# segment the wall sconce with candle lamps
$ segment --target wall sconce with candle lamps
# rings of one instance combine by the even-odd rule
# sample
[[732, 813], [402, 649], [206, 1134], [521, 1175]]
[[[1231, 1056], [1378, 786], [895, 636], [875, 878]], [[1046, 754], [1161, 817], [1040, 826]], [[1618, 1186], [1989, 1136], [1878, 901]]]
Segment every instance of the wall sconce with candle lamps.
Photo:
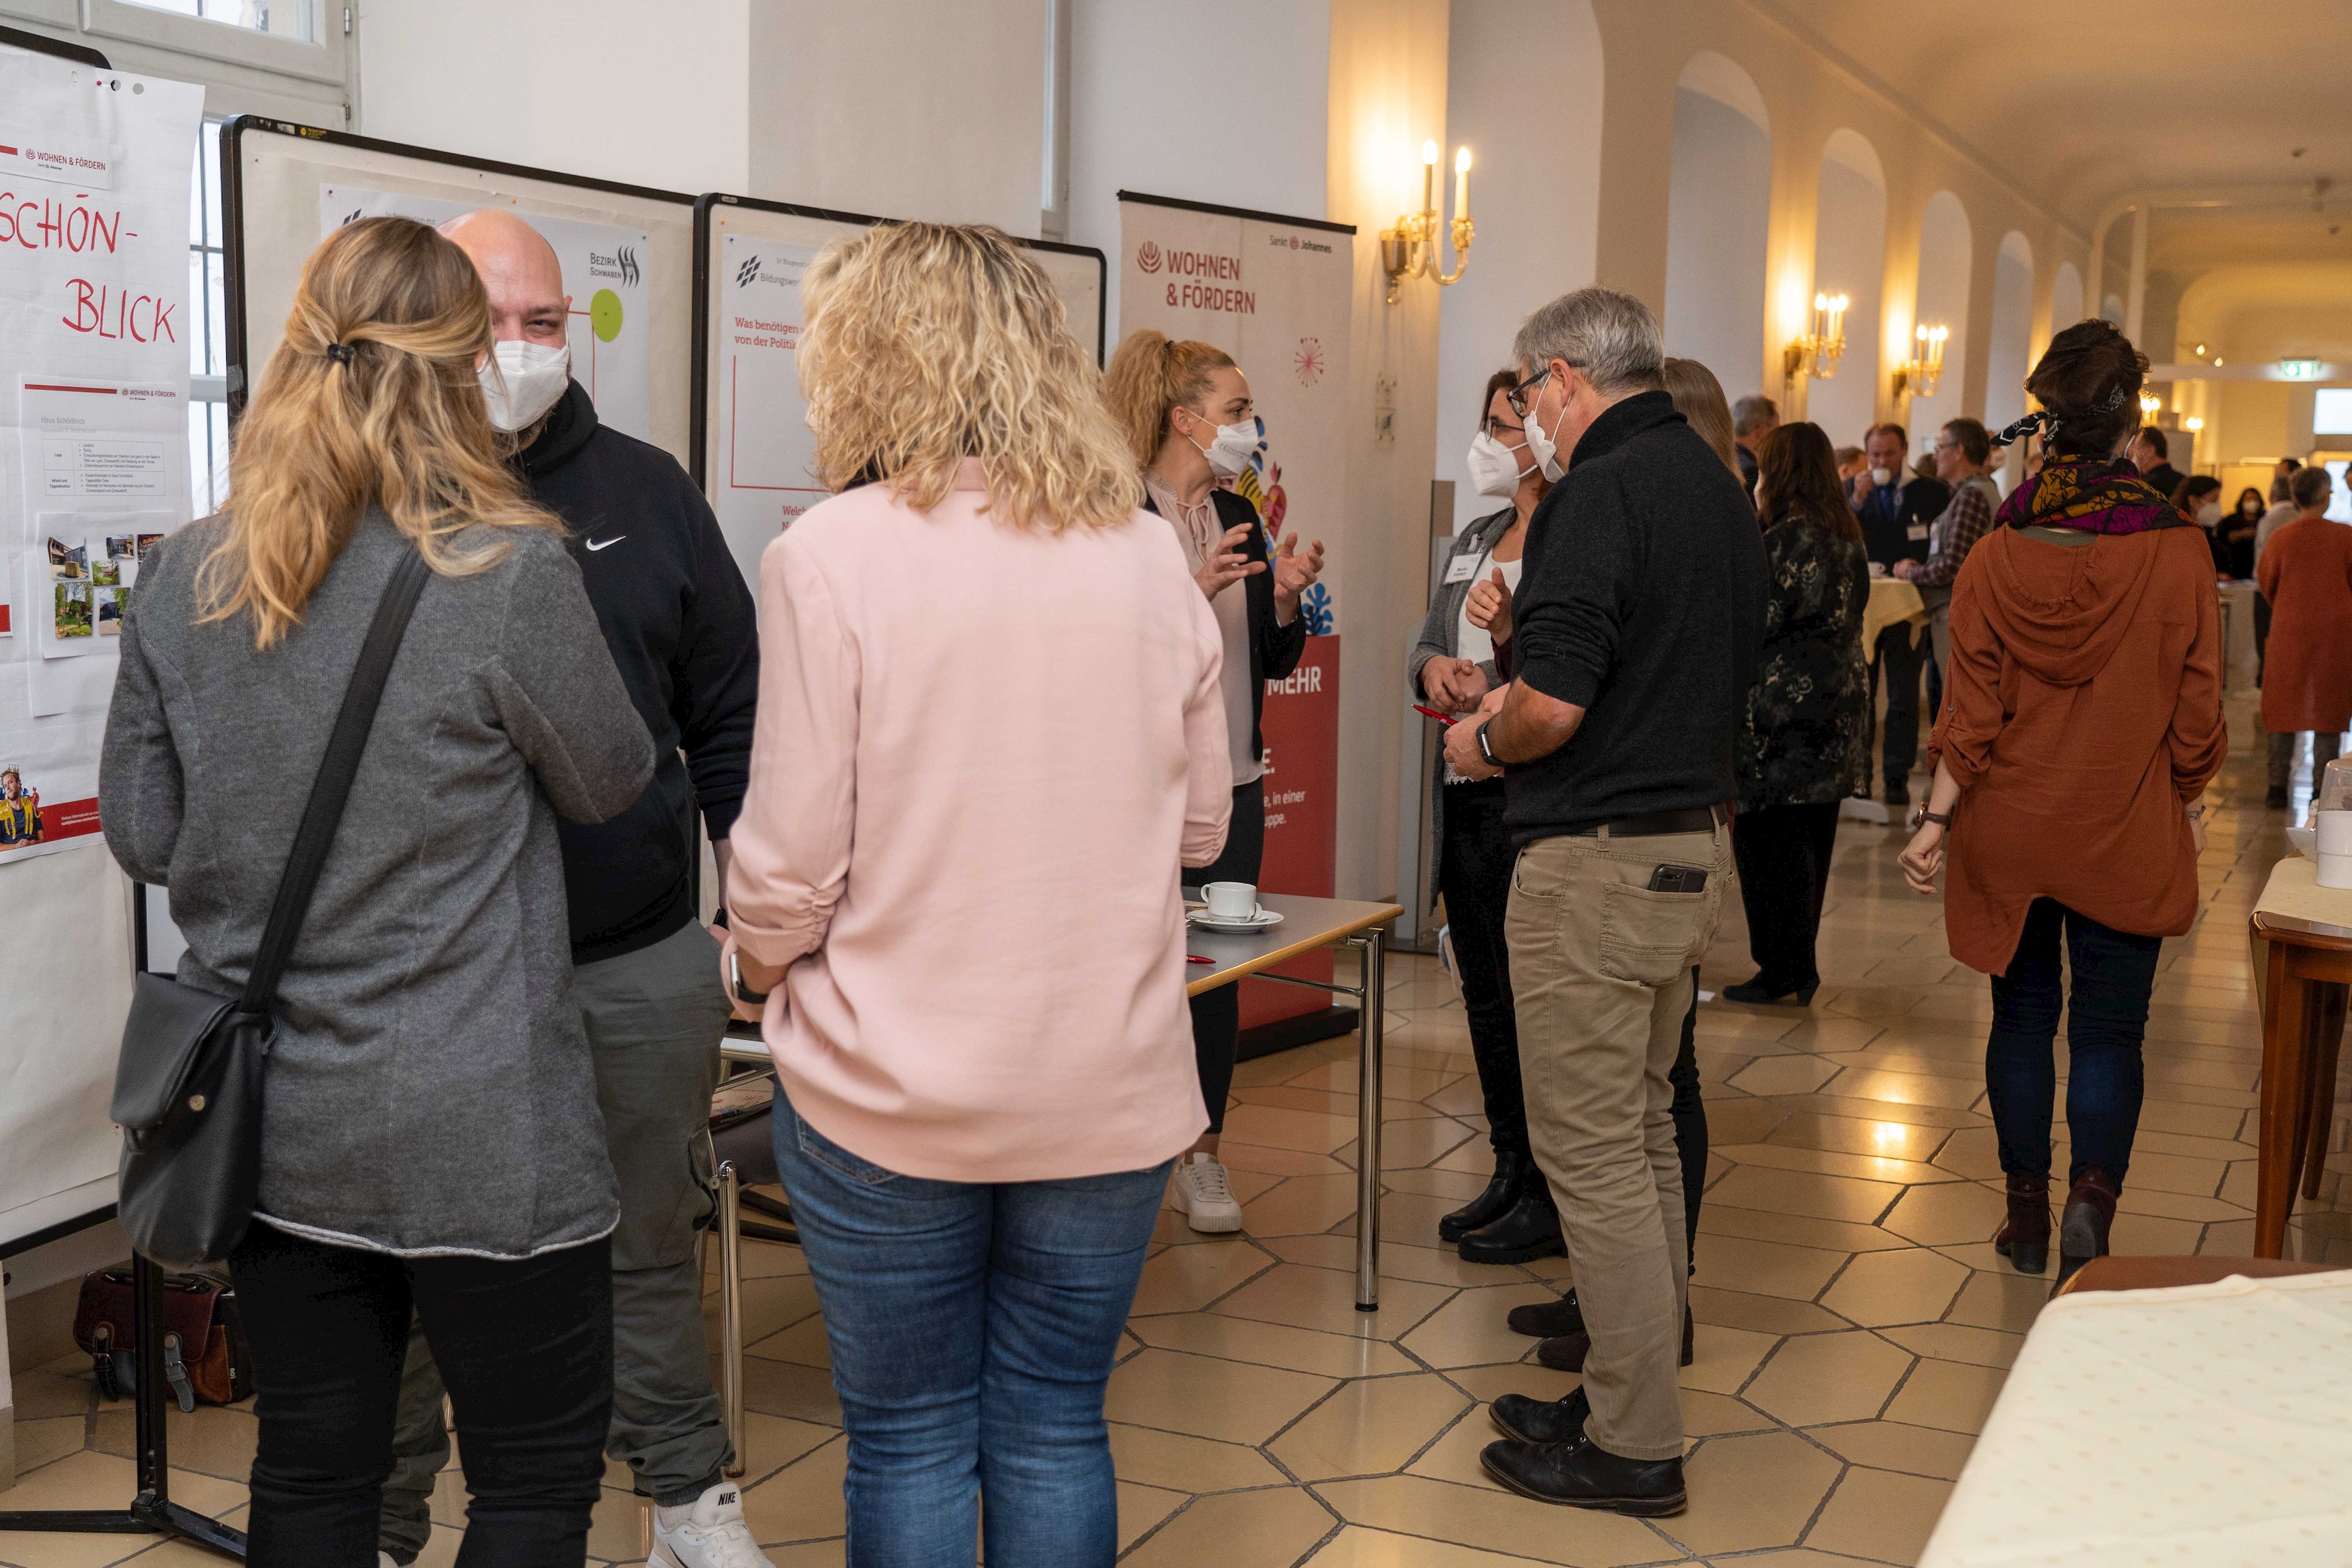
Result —
[[1791, 383], [1803, 375], [1823, 380], [1832, 379], [1845, 347], [1843, 319], [1850, 300], [1844, 294], [1815, 294], [1811, 330], [1789, 344], [1784, 352], [1784, 379]]
[[1893, 394], [1897, 400], [1906, 396], [1933, 397], [1940, 385], [1947, 340], [1950, 332], [1947, 326], [1920, 326], [1915, 331], [1915, 350], [1911, 359], [1896, 368], [1893, 375]]
[[2161, 398], [2152, 393], [2143, 392], [2138, 400], [2143, 425], [2155, 425], [2164, 407]]
[[1402, 280], [1428, 277], [1443, 287], [1459, 281], [1465, 272], [1474, 233], [1467, 195], [1471, 152], [1465, 145], [1456, 149], [1454, 214], [1450, 234], [1457, 263], [1451, 273], [1443, 271], [1438, 250], [1438, 235], [1442, 214], [1436, 204], [1436, 172], [1440, 152], [1434, 141], [1425, 141], [1423, 152], [1423, 200], [1419, 212], [1400, 214], [1393, 226], [1380, 234], [1381, 256], [1389, 281], [1387, 303], [1395, 304]]

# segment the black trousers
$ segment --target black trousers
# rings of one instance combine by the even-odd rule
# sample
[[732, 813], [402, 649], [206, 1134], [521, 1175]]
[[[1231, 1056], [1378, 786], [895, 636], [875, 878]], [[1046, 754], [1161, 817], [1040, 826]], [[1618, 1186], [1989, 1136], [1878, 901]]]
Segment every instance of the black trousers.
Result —
[[392, 1470], [394, 1414], [412, 1308], [421, 1321], [451, 1396], [470, 1503], [458, 1568], [575, 1568], [583, 1562], [592, 1511], [599, 1498], [614, 1382], [610, 1242], [607, 1238], [515, 1261], [464, 1257], [411, 1259], [312, 1242], [257, 1222], [229, 1260], [254, 1354], [259, 1445], [251, 1469], [247, 1563], [254, 1568], [374, 1568], [382, 1485]]
[[1502, 779], [1443, 785], [1443, 840], [1440, 851], [1440, 882], [1492, 1146], [1497, 1154], [1530, 1157], [1505, 925], [1516, 852], [1503, 823], [1505, 796]]
[[[1209, 1120], [1207, 1134], [1221, 1134], [1235, 1064], [1239, 1026], [1238, 985], [1222, 987], [1190, 998], [1197, 1071]], [[1186, 868], [1181, 875], [1188, 886], [1228, 880], [1255, 883], [1260, 875], [1265, 839], [1265, 810], [1262, 781], [1255, 780], [1234, 788], [1231, 825], [1224, 848], [1215, 862], [1204, 868]]]
[[1872, 653], [1869, 685], [1874, 708], [1883, 676], [1887, 693], [1882, 742], [1884, 782], [1887, 787], [1907, 789], [1908, 776], [1917, 755], [1923, 664], [1931, 663], [1931, 643], [1923, 632], [1916, 648], [1911, 638], [1916, 628], [1905, 622], [1883, 631]]
[[1840, 803], [1774, 806], [1739, 812], [1733, 824], [1733, 845], [1748, 928], [1751, 956], [1759, 970], [1755, 983], [1778, 991], [1799, 989], [1819, 983], [1816, 942], [1839, 818]]
[[[2051, 1165], [2050, 1134], [2056, 1079], [2053, 1050], [2063, 1004], [2069, 1049], [2066, 1113], [2071, 1145], [2070, 1183], [2090, 1166], [2102, 1167], [2120, 1187], [2127, 1170], [2144, 1093], [2143, 1046], [2162, 939], [2118, 931], [2047, 898], [2037, 898], [2030, 906], [2018, 946], [2005, 974], [1990, 978], [1994, 1012], [1986, 1051], [1987, 1084], [2003, 1172], [2048, 1176]], [[2062, 996], [2061, 931], [2072, 992]]]

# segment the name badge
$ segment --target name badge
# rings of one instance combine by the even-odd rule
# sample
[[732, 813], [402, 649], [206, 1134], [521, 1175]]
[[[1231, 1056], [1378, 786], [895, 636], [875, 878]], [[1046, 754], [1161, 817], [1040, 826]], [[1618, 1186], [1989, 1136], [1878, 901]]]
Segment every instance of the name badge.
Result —
[[1444, 580], [1446, 584], [1454, 584], [1471, 580], [1476, 572], [1482, 558], [1476, 557], [1460, 556], [1454, 558], [1449, 562]]
[[1909, 526], [1906, 531], [1907, 538], [1914, 541], [1924, 541], [1929, 538], [1929, 525], [1915, 522]]

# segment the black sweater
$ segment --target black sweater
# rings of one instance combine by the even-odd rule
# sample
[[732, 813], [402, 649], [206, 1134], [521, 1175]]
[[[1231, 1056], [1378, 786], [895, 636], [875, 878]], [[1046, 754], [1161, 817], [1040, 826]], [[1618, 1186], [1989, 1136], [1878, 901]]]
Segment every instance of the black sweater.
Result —
[[1761, 639], [1768, 576], [1756, 519], [1736, 476], [1675, 410], [1665, 392], [1633, 395], [1604, 412], [1577, 442], [1566, 476], [1550, 490], [1529, 521], [1522, 580], [1514, 608], [1516, 674], [1536, 691], [1587, 710], [1576, 733], [1552, 755], [1507, 768], [1506, 824], [1519, 845], [1641, 813], [1717, 805], [1734, 798], [1733, 742], [1744, 716]]
[[621, 815], [594, 825], [560, 821], [574, 963], [584, 964], [636, 951], [670, 936], [695, 917], [693, 810], [698, 806], [711, 839], [727, 837], [747, 788], [757, 684], [755, 604], [706, 500], [668, 453], [599, 423], [589, 395], [575, 381], [517, 463], [538, 499], [559, 514], [573, 532], [569, 544], [618, 671], [656, 743], [656, 770], [647, 789]]
[[[1248, 560], [1267, 564], [1268, 570], [1243, 579], [1248, 617], [1253, 724], [1253, 761], [1264, 758], [1262, 717], [1266, 681], [1284, 679], [1293, 673], [1302, 657], [1307, 635], [1306, 616], [1298, 613], [1286, 626], [1279, 622], [1275, 599], [1274, 580], [1263, 526], [1255, 507], [1246, 497], [1221, 488], [1210, 493], [1221, 531], [1246, 525], [1250, 530], [1241, 550]], [[1158, 516], [1158, 509], [1147, 493], [1144, 508]]]

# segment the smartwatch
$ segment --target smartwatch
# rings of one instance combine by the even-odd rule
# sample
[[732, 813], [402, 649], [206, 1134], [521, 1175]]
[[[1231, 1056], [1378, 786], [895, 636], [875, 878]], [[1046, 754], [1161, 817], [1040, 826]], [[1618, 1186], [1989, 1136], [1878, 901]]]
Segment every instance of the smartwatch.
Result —
[[1491, 767], [1501, 768], [1506, 766], [1493, 752], [1488, 736], [1488, 732], [1492, 720], [1488, 719], [1478, 726], [1475, 733], [1475, 738], [1477, 751], [1482, 760]]
[[739, 955], [731, 949], [727, 956], [730, 994], [735, 1001], [746, 1006], [760, 1006], [767, 1001], [771, 992], [752, 991], [746, 987], [740, 971]]

